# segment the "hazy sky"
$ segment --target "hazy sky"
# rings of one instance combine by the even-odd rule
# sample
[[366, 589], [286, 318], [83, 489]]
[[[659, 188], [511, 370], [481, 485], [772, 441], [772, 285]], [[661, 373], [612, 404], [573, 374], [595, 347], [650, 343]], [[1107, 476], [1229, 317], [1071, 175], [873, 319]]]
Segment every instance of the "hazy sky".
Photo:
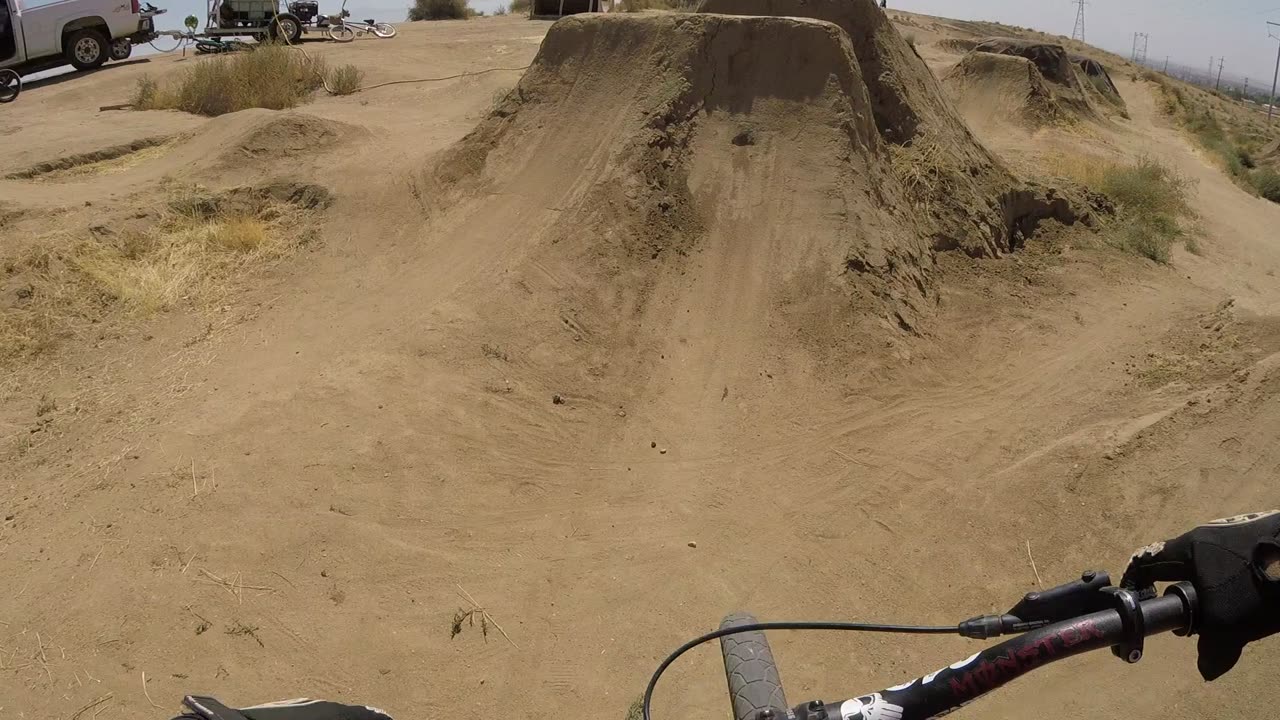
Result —
[[[1280, 22], [1280, 0], [1093, 0], [1086, 8], [1086, 41], [1128, 57], [1134, 32], [1149, 33], [1148, 58], [1161, 62], [1167, 54], [1177, 63], [1208, 69], [1209, 56], [1225, 56], [1225, 72], [1229, 75], [1250, 77], [1252, 84], [1270, 86], [1278, 42], [1268, 38], [1266, 21]], [[1072, 34], [1076, 8], [1071, 0], [889, 0], [891, 7], [954, 18], [992, 20], [1068, 35]], [[379, 20], [401, 21], [410, 0], [348, 0], [348, 6], [357, 18], [373, 17]], [[179, 29], [186, 14], [194, 14], [204, 22], [205, 0], [153, 0], [170, 11], [159, 19], [162, 28]], [[476, 9], [490, 10], [504, 0], [470, 0]], [[320, 0], [322, 12], [336, 12], [342, 0]], [[42, 4], [50, 0], [27, 0], [29, 4]], [[156, 44], [166, 48], [171, 41], [162, 40]]]
[[[1280, 0], [1095, 0], [1086, 5], [1086, 42], [1129, 57], [1134, 32], [1149, 33], [1148, 58], [1162, 61], [1167, 54], [1175, 62], [1208, 69], [1209, 56], [1225, 57], [1225, 72], [1271, 85], [1278, 42], [1268, 38], [1266, 21], [1280, 22]], [[1071, 36], [1076, 16], [1076, 5], [1070, 0], [889, 0], [890, 6], [909, 11], [957, 18], [992, 20]]]

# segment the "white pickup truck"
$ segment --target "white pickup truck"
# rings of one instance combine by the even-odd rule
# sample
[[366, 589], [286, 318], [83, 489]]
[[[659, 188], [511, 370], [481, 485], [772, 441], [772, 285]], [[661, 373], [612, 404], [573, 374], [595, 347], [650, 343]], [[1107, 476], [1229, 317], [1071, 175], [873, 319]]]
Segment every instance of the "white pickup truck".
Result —
[[129, 56], [131, 38], [152, 35], [151, 18], [142, 16], [139, 0], [61, 0], [40, 4], [33, 0], [0, 0], [0, 68], [7, 68], [25, 74], [69, 64], [80, 70], [96, 69], [109, 59], [122, 59]]

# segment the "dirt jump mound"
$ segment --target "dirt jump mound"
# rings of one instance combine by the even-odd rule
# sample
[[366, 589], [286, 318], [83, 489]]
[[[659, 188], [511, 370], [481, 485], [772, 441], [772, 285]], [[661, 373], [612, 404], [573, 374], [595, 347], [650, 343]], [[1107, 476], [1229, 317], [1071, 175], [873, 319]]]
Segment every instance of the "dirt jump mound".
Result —
[[[1028, 98], [1026, 106], [1016, 114], [1031, 125], [1058, 124], [1087, 120], [1097, 121], [1103, 119], [1105, 110], [1125, 114], [1124, 102], [1103, 67], [1091, 59], [1071, 55], [1060, 45], [1007, 38], [993, 38], [981, 42], [944, 80], [961, 105], [972, 106], [990, 102], [995, 95], [1020, 94], [1025, 89]], [[1027, 84], [1018, 79], [1016, 87], [1010, 87], [1010, 82], [1020, 74], [1021, 65], [993, 62], [977, 56], [984, 54], [1026, 59], [1040, 76]], [[997, 75], [984, 81], [982, 70], [996, 71]]]
[[1058, 102], [1048, 83], [1033, 62], [1023, 57], [974, 52], [965, 56], [943, 78], [944, 84], [966, 116], [979, 122], [1016, 118], [1023, 124], [1032, 127], [1070, 123], [1073, 118]]
[[[854, 296], [881, 306], [905, 328], [928, 287], [935, 249], [960, 247], [976, 255], [994, 255], [1017, 246], [1029, 215], [1063, 213], [1060, 205], [1008, 201], [1020, 186], [973, 140], [905, 42], [889, 42], [864, 27], [862, 55], [841, 25], [800, 18], [692, 14], [655, 16], [575, 16], [555, 23], [519, 84], [477, 128], [429, 167], [414, 192], [433, 213], [480, 197], [512, 197], [559, 210], [547, 229], [523, 236], [536, 248], [555, 243], [555, 253], [575, 255], [573, 275], [584, 278], [590, 266], [611, 277], [626, 276], [638, 284], [627, 306], [646, 303], [665, 268], [727, 255], [719, 284], [747, 283], [755, 297]], [[951, 202], [971, 204], [952, 213], [923, 210], [950, 194]], [[804, 288], [788, 286], [804, 275]]]
[[1113, 112], [1125, 118], [1129, 117], [1126, 104], [1124, 100], [1105, 67], [1101, 63], [1086, 56], [1070, 54], [1069, 61], [1074, 65], [1081, 80], [1086, 94], [1090, 96], [1105, 111]]

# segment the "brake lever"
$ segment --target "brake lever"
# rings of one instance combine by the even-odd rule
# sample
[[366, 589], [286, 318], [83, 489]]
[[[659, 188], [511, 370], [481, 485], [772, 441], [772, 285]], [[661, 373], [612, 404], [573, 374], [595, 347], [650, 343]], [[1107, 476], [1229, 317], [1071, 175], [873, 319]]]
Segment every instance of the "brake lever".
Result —
[[1080, 579], [1045, 590], [1028, 593], [1005, 614], [981, 616], [959, 623], [959, 635], [976, 639], [986, 639], [1012, 633], [1024, 632], [1091, 613], [1116, 607], [1116, 599], [1106, 588], [1112, 588], [1109, 574], [1104, 571], [1090, 571], [1083, 572]]

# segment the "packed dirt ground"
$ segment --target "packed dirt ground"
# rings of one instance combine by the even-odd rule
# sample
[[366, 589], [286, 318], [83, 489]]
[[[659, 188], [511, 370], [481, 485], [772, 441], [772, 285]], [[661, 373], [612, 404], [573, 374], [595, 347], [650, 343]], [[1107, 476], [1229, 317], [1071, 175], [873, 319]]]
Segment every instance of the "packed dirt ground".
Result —
[[[139, 76], [171, 77], [199, 59], [166, 56], [33, 84], [0, 115], [0, 335], [0, 577], [0, 718], [170, 718], [184, 693], [208, 693], [234, 706], [304, 695], [371, 704], [407, 719], [473, 712], [625, 718], [653, 668], [669, 650], [741, 608], [767, 619], [840, 619], [941, 624], [1010, 607], [1023, 593], [1097, 567], [1119, 573], [1133, 549], [1211, 518], [1277, 506], [1280, 463], [1280, 206], [1246, 194], [1162, 110], [1159, 89], [1118, 58], [1098, 52], [1126, 106], [1070, 123], [1029, 123], [958, 97], [946, 78], [980, 39], [1020, 31], [898, 13], [851, 44], [835, 26], [799, 20], [651, 14], [548, 22], [509, 17], [401, 25], [398, 38], [306, 49], [365, 70], [365, 82], [459, 76], [317, 99], [291, 112], [252, 110], [211, 119], [177, 113], [98, 109], [127, 102]], [[1237, 671], [1210, 685], [1195, 674], [1194, 643], [1166, 635], [1133, 667], [1100, 653], [1050, 666], [959, 712], [954, 717], [1271, 717], [1279, 704], [1280, 642], [1251, 645]], [[1115, 250], [1068, 177], [1073, 166], [1156, 157], [1189, 179], [1197, 247], [1161, 264]], [[771, 636], [790, 700], [846, 697], [918, 676], [975, 652], [972, 640], [790, 633]], [[672, 668], [657, 691], [655, 718], [728, 716], [718, 650], [709, 644]], [[192, 240], [231, 210], [260, 224], [259, 251], [179, 274]], [[1071, 195], [1071, 217], [1050, 207], [1049, 187]], [[475, 600], [493, 622], [456, 622]], [[965, 170], [914, 172], [925, 159]]]

